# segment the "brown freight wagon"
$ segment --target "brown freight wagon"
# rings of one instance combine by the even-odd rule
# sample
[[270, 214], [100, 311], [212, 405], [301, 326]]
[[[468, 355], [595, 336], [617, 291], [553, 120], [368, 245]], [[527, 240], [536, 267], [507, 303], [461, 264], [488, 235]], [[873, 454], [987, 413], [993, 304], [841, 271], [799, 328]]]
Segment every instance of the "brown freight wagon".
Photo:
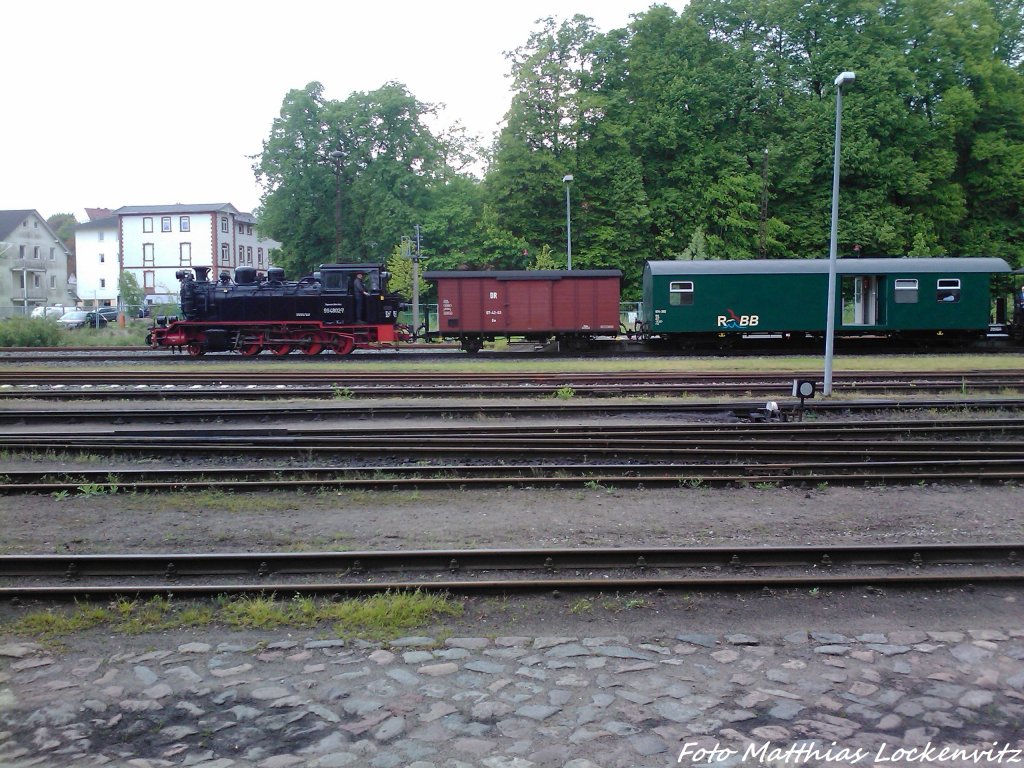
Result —
[[501, 337], [521, 339], [541, 343], [556, 340], [571, 350], [585, 349], [596, 336], [617, 335], [620, 326], [619, 311], [621, 271], [617, 270], [521, 270], [517, 271], [427, 271], [423, 279], [436, 283], [438, 292], [438, 329], [434, 336], [459, 340], [463, 349], [471, 354], [479, 351], [483, 343]]

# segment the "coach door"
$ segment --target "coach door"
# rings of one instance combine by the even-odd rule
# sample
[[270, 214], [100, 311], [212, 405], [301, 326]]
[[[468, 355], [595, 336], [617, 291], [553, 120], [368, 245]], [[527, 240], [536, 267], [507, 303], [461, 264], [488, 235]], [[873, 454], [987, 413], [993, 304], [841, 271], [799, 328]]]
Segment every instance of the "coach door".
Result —
[[844, 326], [876, 326], [882, 324], [884, 320], [880, 300], [882, 293], [882, 278], [878, 276], [844, 276], [842, 289], [843, 303], [842, 322]]

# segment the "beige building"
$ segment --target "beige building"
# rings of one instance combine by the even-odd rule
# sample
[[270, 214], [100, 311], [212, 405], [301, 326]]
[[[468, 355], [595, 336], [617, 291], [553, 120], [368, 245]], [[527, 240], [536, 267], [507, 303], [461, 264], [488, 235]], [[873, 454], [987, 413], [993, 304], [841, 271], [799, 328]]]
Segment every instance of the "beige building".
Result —
[[68, 253], [60, 240], [36, 210], [9, 210], [0, 212], [0, 318], [21, 315], [28, 316], [34, 307], [59, 305], [74, 305], [77, 300], [74, 277], [68, 273]]

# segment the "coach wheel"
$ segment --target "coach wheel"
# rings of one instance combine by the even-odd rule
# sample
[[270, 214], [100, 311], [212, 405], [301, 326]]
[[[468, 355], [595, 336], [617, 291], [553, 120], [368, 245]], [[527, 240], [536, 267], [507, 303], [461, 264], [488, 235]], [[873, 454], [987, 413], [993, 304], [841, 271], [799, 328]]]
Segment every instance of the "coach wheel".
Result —
[[292, 350], [292, 346], [289, 344], [279, 344], [271, 348], [272, 353], [276, 356], [283, 356], [289, 354]]
[[192, 342], [187, 345], [187, 351], [188, 355], [194, 357], [198, 357], [203, 355], [205, 351], [201, 343], [196, 342]]
[[300, 349], [304, 355], [314, 356], [320, 354], [324, 346], [323, 339], [319, 334], [313, 333], [301, 334], [297, 341]]
[[349, 355], [355, 350], [355, 340], [350, 336], [340, 336], [335, 339], [333, 346], [334, 353], [338, 355]]

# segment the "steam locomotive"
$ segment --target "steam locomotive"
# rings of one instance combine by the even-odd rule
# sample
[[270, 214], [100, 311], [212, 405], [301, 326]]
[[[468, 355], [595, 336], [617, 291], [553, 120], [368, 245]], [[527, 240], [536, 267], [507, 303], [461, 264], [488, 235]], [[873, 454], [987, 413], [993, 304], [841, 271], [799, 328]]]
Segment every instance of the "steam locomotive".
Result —
[[387, 291], [389, 274], [381, 263], [322, 264], [318, 271], [297, 281], [285, 281], [283, 268], [270, 267], [262, 279], [253, 267], [237, 267], [234, 278], [222, 271], [216, 281], [210, 280], [210, 268], [197, 266], [175, 273], [180, 283], [180, 302], [183, 318], [158, 317], [145, 342], [150, 346], [184, 349], [194, 357], [210, 352], [235, 351], [250, 357], [266, 350], [277, 356], [295, 351], [314, 356], [327, 348], [343, 356], [358, 348], [380, 348], [409, 337], [406, 329], [398, 324], [398, 315], [404, 304], [401, 296]]

